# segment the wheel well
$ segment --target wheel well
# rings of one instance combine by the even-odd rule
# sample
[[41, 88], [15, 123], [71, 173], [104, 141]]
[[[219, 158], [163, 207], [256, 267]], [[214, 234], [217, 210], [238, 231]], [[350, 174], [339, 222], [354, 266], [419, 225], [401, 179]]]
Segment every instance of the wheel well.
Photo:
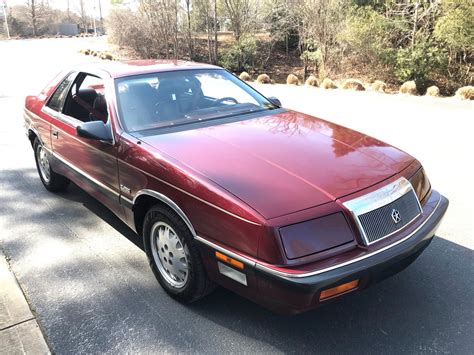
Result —
[[142, 235], [143, 224], [147, 211], [152, 207], [159, 204], [168, 208], [170, 207], [158, 199], [149, 195], [142, 195], [138, 197], [138, 198], [133, 208], [134, 216], [134, 221], [136, 230], [139, 235]]
[[134, 213], [134, 222], [136, 231], [140, 235], [142, 234], [143, 224], [147, 211], [153, 206], [158, 204], [164, 207], [174, 214], [184, 222], [193, 236], [196, 236], [196, 232], [185, 212], [181, 210], [179, 206], [172, 200], [166, 196], [152, 190], [140, 190], [143, 192], [139, 192], [137, 199], [134, 203], [133, 209]]
[[28, 139], [29, 139], [32, 146], [33, 146], [35, 138], [37, 138], [37, 136], [35, 132], [33, 130], [29, 129], [28, 132]]

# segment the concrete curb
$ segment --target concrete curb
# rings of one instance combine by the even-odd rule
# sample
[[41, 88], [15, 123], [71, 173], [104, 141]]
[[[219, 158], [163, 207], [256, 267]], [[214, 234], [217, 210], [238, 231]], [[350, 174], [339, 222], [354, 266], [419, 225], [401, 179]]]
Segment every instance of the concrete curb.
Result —
[[14, 275], [10, 269], [7, 261], [2, 251], [0, 249], [0, 349], [0, 355], [7, 354], [50, 354], [49, 348], [34, 316]]

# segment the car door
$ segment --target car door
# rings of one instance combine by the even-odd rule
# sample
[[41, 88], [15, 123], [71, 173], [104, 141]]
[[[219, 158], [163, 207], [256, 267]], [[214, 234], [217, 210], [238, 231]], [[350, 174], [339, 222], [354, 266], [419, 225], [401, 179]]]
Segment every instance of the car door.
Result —
[[59, 110], [53, 111], [47, 106], [46, 111], [51, 115], [51, 140], [54, 159], [53, 169], [67, 176], [77, 184], [109, 208], [119, 216], [123, 216], [123, 209], [119, 202], [119, 185], [117, 165], [117, 151], [115, 143], [106, 142], [84, 138], [77, 135], [77, 127], [84, 122], [95, 120], [102, 120], [106, 125], [108, 129], [112, 129], [108, 111], [107, 100], [105, 96], [105, 80], [98, 75], [82, 72], [78, 72], [70, 83], [63, 103]]

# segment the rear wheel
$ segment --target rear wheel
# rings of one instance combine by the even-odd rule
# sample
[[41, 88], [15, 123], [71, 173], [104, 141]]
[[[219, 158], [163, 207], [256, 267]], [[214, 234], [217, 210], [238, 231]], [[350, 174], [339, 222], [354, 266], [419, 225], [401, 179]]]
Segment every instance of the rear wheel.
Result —
[[163, 206], [158, 205], [151, 208], [147, 213], [145, 217], [143, 231], [145, 249], [153, 272], [160, 284], [169, 295], [181, 302], [188, 303], [195, 301], [203, 297], [213, 290], [213, 286], [207, 276], [198, 250], [194, 242], [194, 238], [185, 223], [174, 212]]
[[41, 143], [38, 138], [35, 138], [33, 146], [35, 154], [35, 159], [38, 173], [42, 182], [46, 189], [52, 192], [56, 192], [65, 190], [69, 184], [70, 180], [65, 177], [54, 172], [51, 168], [48, 154]]

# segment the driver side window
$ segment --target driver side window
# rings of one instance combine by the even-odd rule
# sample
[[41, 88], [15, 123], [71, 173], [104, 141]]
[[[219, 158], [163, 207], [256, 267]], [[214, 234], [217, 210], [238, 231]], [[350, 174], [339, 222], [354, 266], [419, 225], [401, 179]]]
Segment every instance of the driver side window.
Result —
[[106, 123], [108, 119], [107, 103], [104, 92], [104, 83], [103, 79], [93, 75], [85, 73], [80, 73], [71, 87], [66, 99], [63, 110], [63, 113], [68, 116], [73, 117], [83, 122], [86, 122], [100, 120]]

